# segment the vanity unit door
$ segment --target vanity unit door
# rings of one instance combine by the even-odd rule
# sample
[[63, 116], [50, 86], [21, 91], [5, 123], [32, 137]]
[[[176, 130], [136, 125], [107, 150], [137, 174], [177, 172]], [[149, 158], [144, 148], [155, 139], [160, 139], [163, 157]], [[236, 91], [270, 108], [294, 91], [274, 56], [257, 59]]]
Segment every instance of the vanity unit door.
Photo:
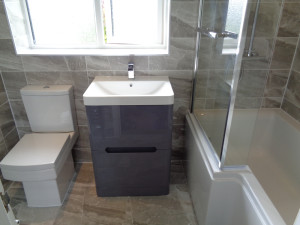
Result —
[[98, 151], [93, 151], [92, 153], [97, 192], [98, 196], [118, 196], [161, 195], [165, 195], [169, 193], [170, 162], [171, 152], [170, 150], [159, 150], [161, 151], [139, 153], [135, 152], [119, 153], [101, 153]]
[[93, 151], [100, 151], [104, 152], [107, 147], [154, 147], [158, 149], [171, 149], [172, 127], [172, 111], [173, 105], [162, 105], [154, 106], [150, 105], [148, 106], [87, 106], [86, 109], [88, 115], [91, 146]]

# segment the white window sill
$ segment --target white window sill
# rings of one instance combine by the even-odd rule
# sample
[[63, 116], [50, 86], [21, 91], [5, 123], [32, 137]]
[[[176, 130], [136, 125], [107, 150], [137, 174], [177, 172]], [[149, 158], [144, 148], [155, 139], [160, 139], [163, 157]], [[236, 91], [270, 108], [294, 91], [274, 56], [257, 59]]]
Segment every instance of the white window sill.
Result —
[[18, 48], [16, 51], [17, 54], [24, 55], [89, 55], [110, 56], [117, 56], [136, 55], [164, 55], [168, 54], [168, 49], [37, 49], [21, 48], [23, 49]]

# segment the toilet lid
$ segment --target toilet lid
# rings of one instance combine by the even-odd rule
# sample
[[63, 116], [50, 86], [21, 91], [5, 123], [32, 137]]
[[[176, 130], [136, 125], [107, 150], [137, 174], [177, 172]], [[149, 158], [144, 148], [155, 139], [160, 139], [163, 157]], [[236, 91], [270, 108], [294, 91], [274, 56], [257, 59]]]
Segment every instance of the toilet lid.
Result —
[[53, 168], [55, 165], [55, 163], [59, 156], [67, 148], [70, 141], [69, 133], [33, 133], [24, 135], [21, 139], [9, 153], [3, 159], [0, 164], [1, 168], [5, 169], [4, 168], [12, 170], [39, 170]]

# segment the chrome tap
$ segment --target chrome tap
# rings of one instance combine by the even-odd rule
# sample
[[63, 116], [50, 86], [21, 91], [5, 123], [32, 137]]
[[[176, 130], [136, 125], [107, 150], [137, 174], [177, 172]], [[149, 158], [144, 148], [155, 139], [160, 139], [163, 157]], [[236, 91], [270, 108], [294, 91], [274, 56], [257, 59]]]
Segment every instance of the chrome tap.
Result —
[[134, 79], [134, 64], [133, 63], [129, 63], [128, 66], [128, 79]]

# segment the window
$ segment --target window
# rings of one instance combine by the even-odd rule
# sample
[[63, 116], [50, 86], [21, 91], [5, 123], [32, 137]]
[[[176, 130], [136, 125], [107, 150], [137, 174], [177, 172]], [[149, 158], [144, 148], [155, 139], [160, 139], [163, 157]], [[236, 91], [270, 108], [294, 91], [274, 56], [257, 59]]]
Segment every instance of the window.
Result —
[[247, 1], [235, 0], [229, 0], [228, 5], [227, 16], [226, 20], [225, 31], [227, 31], [238, 35], [238, 39], [230, 38], [231, 37], [224, 38], [222, 55], [223, 54], [236, 54], [238, 47], [240, 36], [243, 26], [245, 14], [246, 7], [247, 5]]
[[4, 0], [16, 48], [17, 54], [81, 54], [118, 55], [141, 54], [167, 54], [168, 50], [170, 6], [170, 0], [65, 0]]

